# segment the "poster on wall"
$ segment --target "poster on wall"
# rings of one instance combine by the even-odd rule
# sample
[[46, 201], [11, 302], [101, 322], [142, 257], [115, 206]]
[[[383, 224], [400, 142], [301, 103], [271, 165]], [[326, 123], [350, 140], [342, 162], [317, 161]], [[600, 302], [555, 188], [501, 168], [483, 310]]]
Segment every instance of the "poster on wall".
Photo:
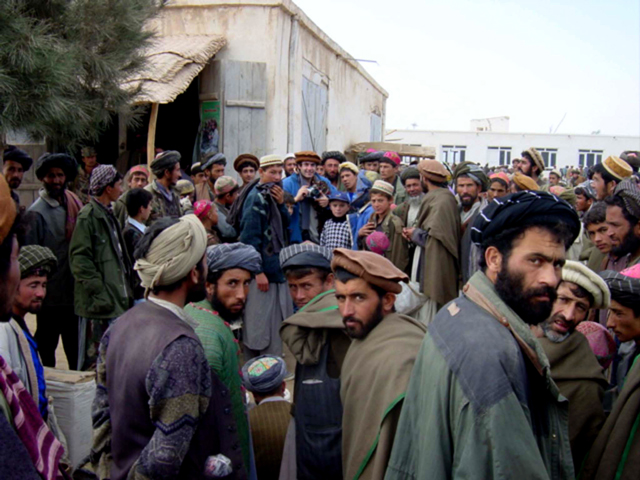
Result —
[[220, 131], [220, 114], [221, 110], [220, 101], [203, 101], [201, 105], [201, 130], [200, 155], [203, 156], [212, 153], [219, 153]]

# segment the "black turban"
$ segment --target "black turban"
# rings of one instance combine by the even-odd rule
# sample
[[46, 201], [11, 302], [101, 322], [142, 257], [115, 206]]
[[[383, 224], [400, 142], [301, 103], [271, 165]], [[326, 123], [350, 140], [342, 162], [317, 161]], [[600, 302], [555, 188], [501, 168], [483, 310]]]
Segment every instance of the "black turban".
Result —
[[181, 158], [180, 152], [169, 150], [160, 153], [155, 157], [150, 166], [153, 174], [157, 177], [162, 177], [164, 173], [167, 169], [172, 169], [174, 165], [180, 162]]
[[538, 191], [523, 191], [494, 199], [476, 218], [472, 226], [471, 239], [476, 245], [481, 245], [487, 240], [496, 236], [507, 229], [534, 224], [539, 221], [561, 222], [567, 225], [571, 232], [571, 244], [576, 239], [580, 232], [580, 220], [575, 210], [565, 201], [548, 192]]
[[66, 177], [66, 181], [70, 182], [74, 180], [77, 174], [78, 165], [75, 159], [66, 154], [58, 153], [45, 153], [36, 161], [35, 172], [36, 176], [40, 181], [45, 177], [50, 168], [61, 168], [64, 172]]
[[625, 306], [636, 305], [640, 304], [640, 279], [625, 274], [630, 269], [627, 269], [620, 273], [610, 270], [606, 270], [599, 273], [609, 288], [612, 300], [617, 301]]
[[31, 167], [33, 163], [33, 159], [24, 151], [12, 145], [8, 145], [4, 151], [3, 156], [3, 161], [13, 161], [21, 164], [24, 172], [28, 171]]
[[342, 152], [338, 151], [326, 151], [328, 152], [324, 152], [323, 151], [321, 164], [324, 165], [325, 161], [329, 159], [334, 159], [342, 163], [346, 162], [347, 160], [345, 156]]
[[376, 152], [371, 152], [366, 154], [359, 159], [359, 163], [362, 164], [375, 161], [379, 161], [383, 157], [385, 152], [379, 151], [374, 151]]

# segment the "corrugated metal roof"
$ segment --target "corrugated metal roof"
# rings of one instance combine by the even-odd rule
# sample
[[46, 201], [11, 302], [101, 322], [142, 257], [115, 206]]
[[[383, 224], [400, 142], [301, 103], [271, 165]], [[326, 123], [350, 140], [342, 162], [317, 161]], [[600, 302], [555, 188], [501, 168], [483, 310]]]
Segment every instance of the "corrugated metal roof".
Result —
[[157, 36], [146, 50], [148, 61], [144, 68], [122, 85], [126, 88], [136, 89], [140, 86], [140, 91], [133, 103], [159, 103], [164, 104], [172, 102], [179, 94], [183, 93], [212, 57], [226, 44], [226, 40], [221, 36], [215, 35], [177, 35], [173, 36]]

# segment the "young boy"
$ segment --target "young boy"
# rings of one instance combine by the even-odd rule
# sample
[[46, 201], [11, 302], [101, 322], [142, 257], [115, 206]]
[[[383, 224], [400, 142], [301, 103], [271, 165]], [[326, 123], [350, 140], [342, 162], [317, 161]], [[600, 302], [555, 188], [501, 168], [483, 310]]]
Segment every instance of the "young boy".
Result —
[[596, 202], [583, 217], [583, 225], [587, 232], [589, 239], [594, 246], [589, 252], [587, 264], [596, 274], [605, 269], [610, 251], [612, 247], [611, 239], [608, 234], [608, 227], [606, 221], [606, 205], [602, 202]]
[[[143, 188], [135, 188], [127, 192], [125, 199], [128, 217], [123, 232], [123, 237], [129, 257], [134, 261], [134, 252], [137, 245], [144, 233], [146, 229], [145, 223], [150, 215], [151, 209], [150, 205], [152, 198], [152, 194]], [[144, 298], [144, 288], [142, 287], [138, 274], [133, 275], [134, 300], [139, 300]]]
[[366, 237], [376, 230], [382, 232], [387, 236], [391, 243], [390, 248], [386, 251], [384, 256], [388, 259], [399, 269], [404, 271], [409, 262], [408, 243], [402, 236], [403, 222], [398, 216], [392, 214], [391, 207], [393, 203], [394, 190], [392, 185], [382, 180], [376, 180], [370, 191], [371, 205], [374, 212], [369, 219], [369, 222], [362, 227], [358, 233], [358, 240], [362, 250], [366, 250]]
[[352, 249], [354, 243], [352, 231], [352, 223], [349, 217], [350, 203], [348, 194], [345, 192], [338, 192], [333, 194], [329, 198], [329, 206], [332, 214], [332, 218], [325, 222], [320, 239], [320, 245], [333, 249], [338, 248], [343, 248]]

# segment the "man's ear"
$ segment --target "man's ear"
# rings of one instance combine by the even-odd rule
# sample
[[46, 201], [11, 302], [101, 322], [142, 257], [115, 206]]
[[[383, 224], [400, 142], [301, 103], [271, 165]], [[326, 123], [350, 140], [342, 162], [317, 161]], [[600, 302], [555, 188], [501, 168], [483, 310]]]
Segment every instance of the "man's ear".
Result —
[[387, 292], [381, 299], [382, 303], [383, 311], [386, 314], [392, 312], [396, 299], [396, 294], [389, 292]]
[[495, 246], [489, 246], [485, 251], [485, 261], [487, 265], [487, 269], [486, 274], [491, 278], [495, 278], [502, 268], [503, 256]]
[[325, 285], [331, 288], [334, 286], [334, 282], [335, 278], [333, 273], [329, 273], [325, 281]]
[[206, 284], [205, 285], [207, 298], [211, 298], [214, 296], [215, 292], [215, 285], [212, 283], [206, 282]]

